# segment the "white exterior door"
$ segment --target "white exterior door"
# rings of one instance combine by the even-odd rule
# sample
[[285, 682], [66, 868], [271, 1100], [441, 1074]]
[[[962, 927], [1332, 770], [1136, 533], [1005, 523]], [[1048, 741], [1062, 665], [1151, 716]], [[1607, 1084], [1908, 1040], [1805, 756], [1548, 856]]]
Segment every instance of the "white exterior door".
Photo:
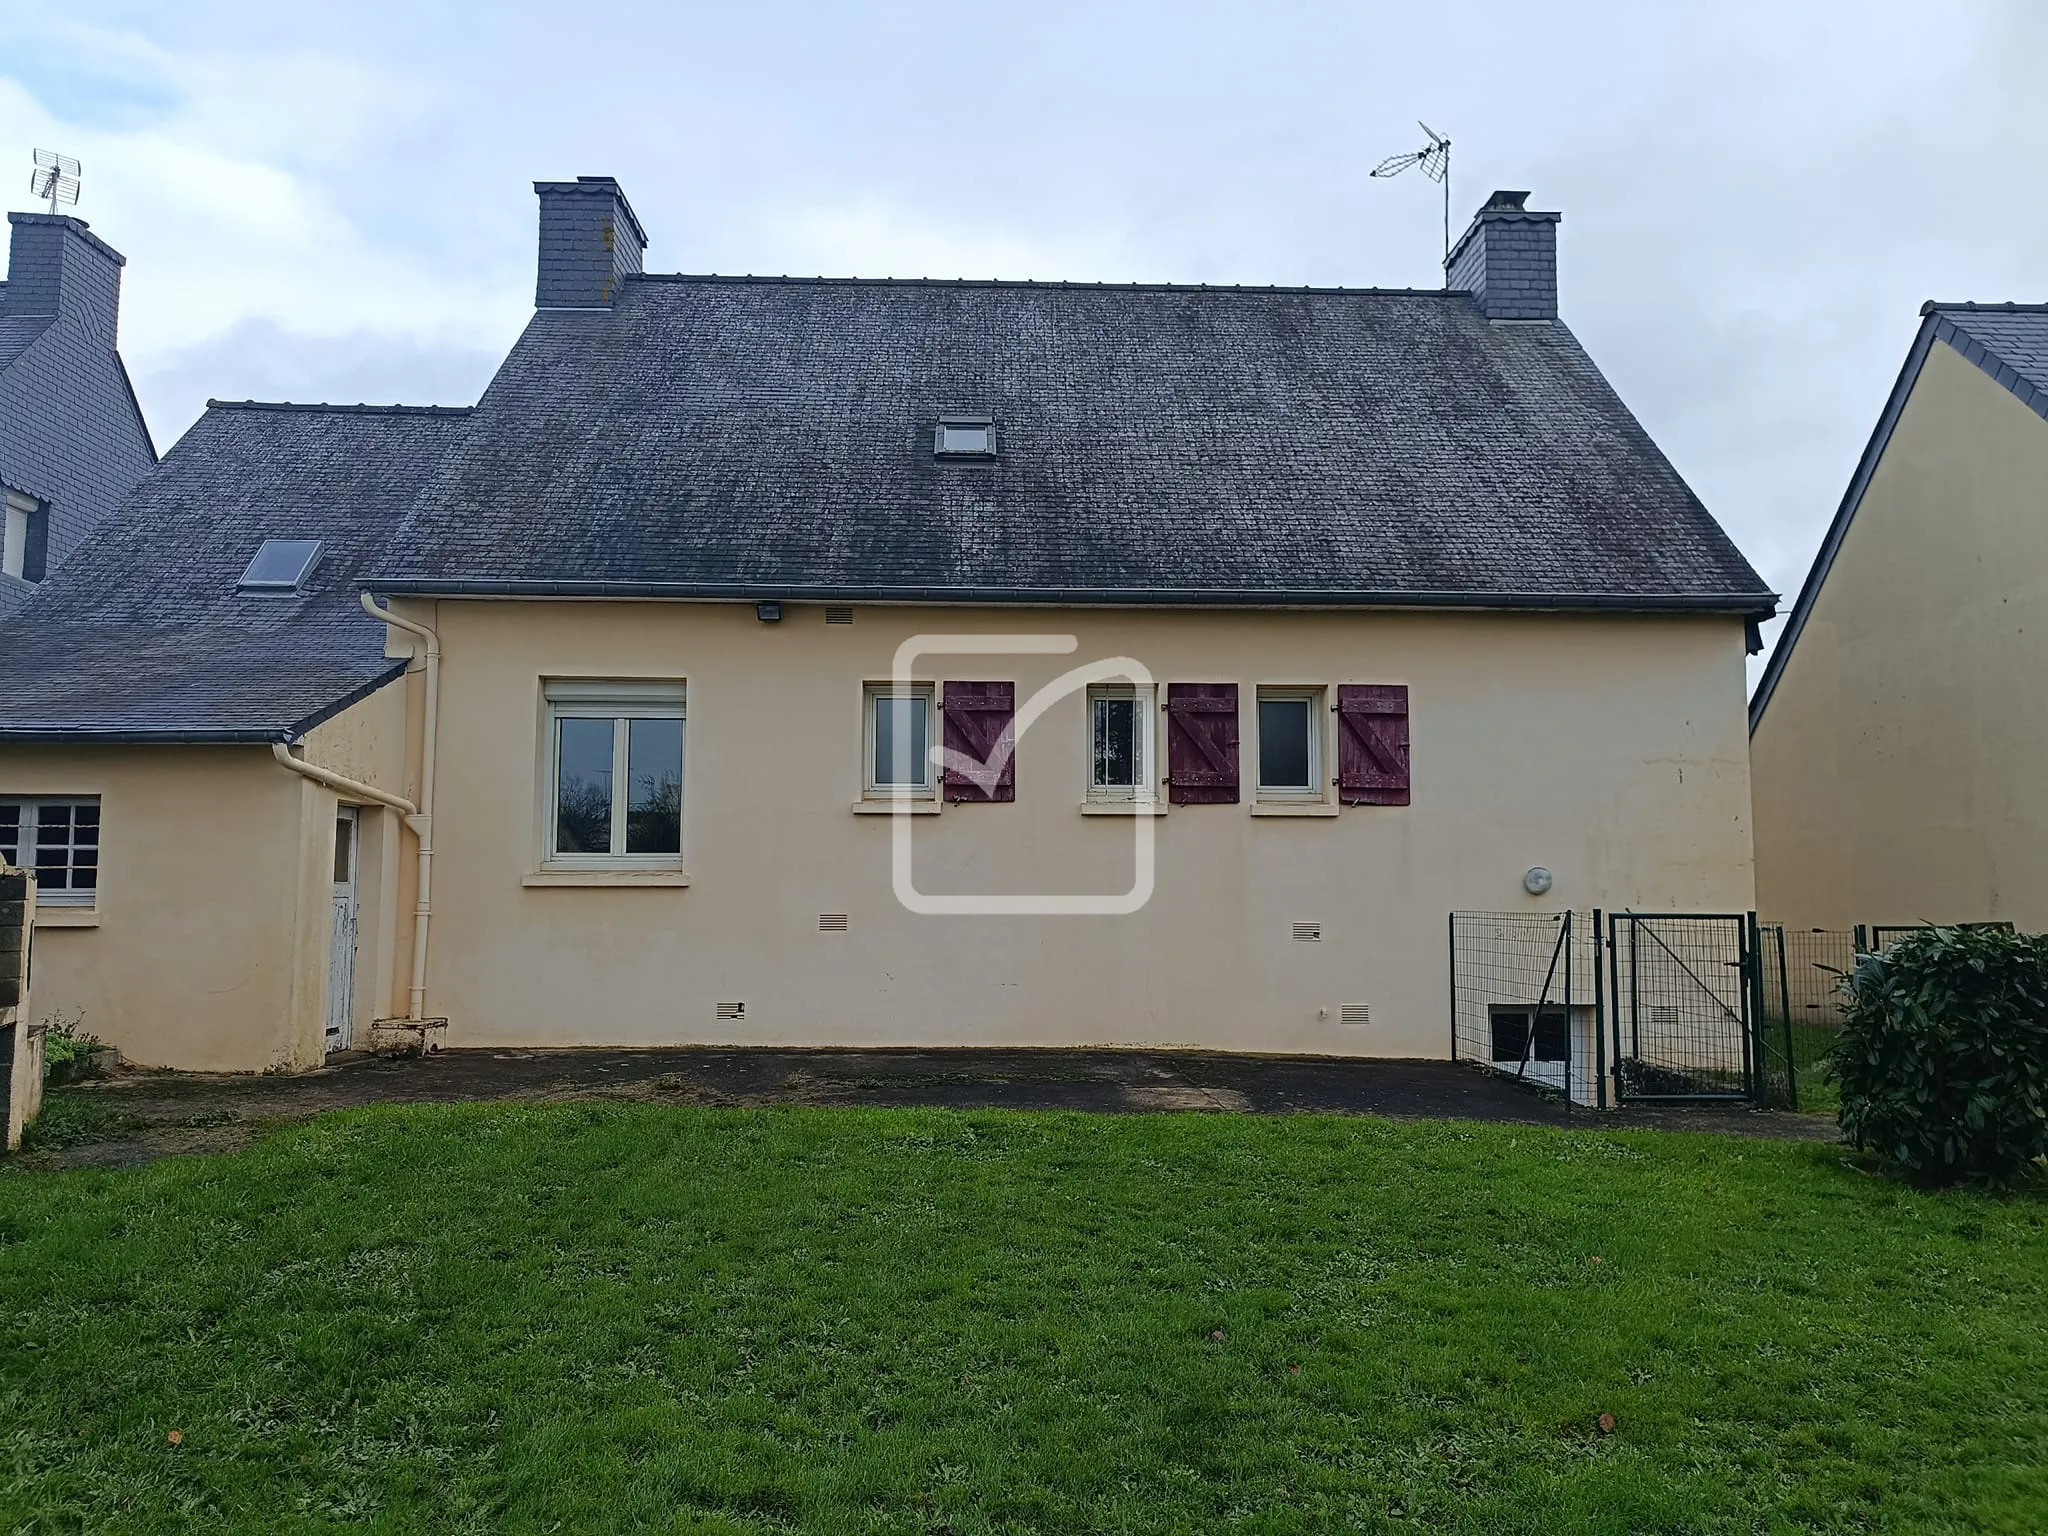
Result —
[[349, 1049], [351, 1037], [353, 975], [356, 944], [359, 810], [346, 806], [339, 809], [335, 832], [332, 931], [325, 1045], [329, 1053]]

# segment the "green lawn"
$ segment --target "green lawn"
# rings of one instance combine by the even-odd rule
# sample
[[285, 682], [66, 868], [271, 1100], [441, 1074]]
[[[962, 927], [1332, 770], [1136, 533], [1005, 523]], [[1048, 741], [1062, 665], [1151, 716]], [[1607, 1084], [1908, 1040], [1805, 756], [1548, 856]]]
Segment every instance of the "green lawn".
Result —
[[1308, 1118], [697, 1109], [585, 1104], [392, 1108], [330, 1116], [229, 1157], [177, 1159], [122, 1173], [0, 1171], [0, 1531], [956, 1532], [1336, 1532], [2011, 1531], [2048, 1530], [2048, 1201], [1924, 1195], [1842, 1165], [1839, 1148], [1684, 1135]]

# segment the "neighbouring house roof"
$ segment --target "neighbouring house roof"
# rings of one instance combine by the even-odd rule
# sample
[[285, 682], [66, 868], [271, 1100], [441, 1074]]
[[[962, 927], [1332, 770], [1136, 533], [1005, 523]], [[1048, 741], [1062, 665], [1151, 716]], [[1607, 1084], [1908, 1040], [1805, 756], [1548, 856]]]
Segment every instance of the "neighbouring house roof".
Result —
[[[406, 663], [385, 657], [385, 626], [360, 611], [358, 581], [469, 427], [469, 411], [434, 407], [309, 407], [214, 403], [110, 522], [43, 586], [20, 616], [0, 629], [0, 739], [249, 741], [290, 740], [401, 674]], [[289, 596], [237, 594], [238, 577], [266, 538], [318, 538], [322, 551], [299, 591]]]
[[1749, 705], [1750, 729], [1754, 732], [1767, 708], [1930, 351], [1936, 343], [1947, 344], [2002, 385], [2037, 414], [2048, 420], [2048, 304], [1994, 303], [1942, 303], [1930, 300], [1921, 307], [1921, 324], [1901, 370], [1769, 658]]
[[[1767, 615], [1776, 601], [1561, 323], [1489, 324], [1466, 293], [1041, 283], [627, 276], [611, 310], [538, 312], [492, 383], [435, 494], [423, 500], [365, 582], [385, 591], [1148, 604], [1389, 605], [1678, 609]], [[931, 453], [934, 423], [951, 412], [988, 414], [998, 435], [994, 462], [943, 463]]]

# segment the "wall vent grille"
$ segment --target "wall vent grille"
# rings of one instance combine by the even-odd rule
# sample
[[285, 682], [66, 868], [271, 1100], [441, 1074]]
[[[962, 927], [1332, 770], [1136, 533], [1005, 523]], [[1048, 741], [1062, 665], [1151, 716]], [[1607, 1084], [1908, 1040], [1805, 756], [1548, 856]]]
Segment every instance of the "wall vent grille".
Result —
[[818, 917], [818, 931], [825, 933], [845, 933], [849, 931], [849, 915], [845, 913], [821, 913]]
[[746, 1016], [746, 1004], [742, 1001], [719, 1001], [715, 1005], [716, 1017], [719, 1021], [743, 1021]]
[[830, 624], [852, 624], [854, 620], [854, 609], [849, 606], [826, 606], [825, 611], [825, 623]]
[[1306, 942], [1319, 942], [1322, 937], [1322, 925], [1318, 922], [1294, 922], [1292, 926], [1292, 937], [1295, 941]]
[[1649, 1009], [1650, 1020], [1654, 1025], [1670, 1028], [1676, 1028], [1681, 1022], [1680, 1010], [1676, 1005], [1664, 1004], [1654, 1004]]
[[1362, 1028], [1370, 1025], [1370, 1014], [1369, 1005], [1360, 1003], [1340, 1005], [1340, 1021], [1343, 1026], [1351, 1028]]

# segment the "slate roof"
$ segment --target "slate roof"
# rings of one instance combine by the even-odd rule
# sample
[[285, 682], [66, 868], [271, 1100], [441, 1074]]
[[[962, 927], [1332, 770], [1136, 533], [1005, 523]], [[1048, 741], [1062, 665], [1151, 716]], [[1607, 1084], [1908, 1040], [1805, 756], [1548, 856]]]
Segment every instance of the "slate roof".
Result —
[[[110, 522], [43, 586], [20, 615], [0, 628], [0, 739], [80, 738], [240, 741], [289, 740], [401, 674], [405, 663], [384, 656], [385, 627], [360, 611], [357, 582], [469, 428], [469, 411], [434, 408], [255, 406], [214, 403]], [[318, 537], [323, 549], [299, 594], [287, 597], [237, 595], [236, 582], [262, 539]]]
[[[1775, 600], [1560, 323], [1489, 325], [1465, 293], [985, 282], [628, 277], [611, 311], [539, 311], [488, 391], [447, 475], [368, 576], [380, 590], [1021, 601], [1630, 607], [1769, 613]], [[987, 412], [997, 423], [995, 464], [934, 462], [932, 426], [944, 412]]]
[[2048, 420], [2048, 304], [1927, 301], [1921, 308], [1922, 323], [1907, 357], [1763, 671], [1748, 708], [1752, 734], [1761, 722], [1870, 482], [1933, 345], [1946, 343]]

